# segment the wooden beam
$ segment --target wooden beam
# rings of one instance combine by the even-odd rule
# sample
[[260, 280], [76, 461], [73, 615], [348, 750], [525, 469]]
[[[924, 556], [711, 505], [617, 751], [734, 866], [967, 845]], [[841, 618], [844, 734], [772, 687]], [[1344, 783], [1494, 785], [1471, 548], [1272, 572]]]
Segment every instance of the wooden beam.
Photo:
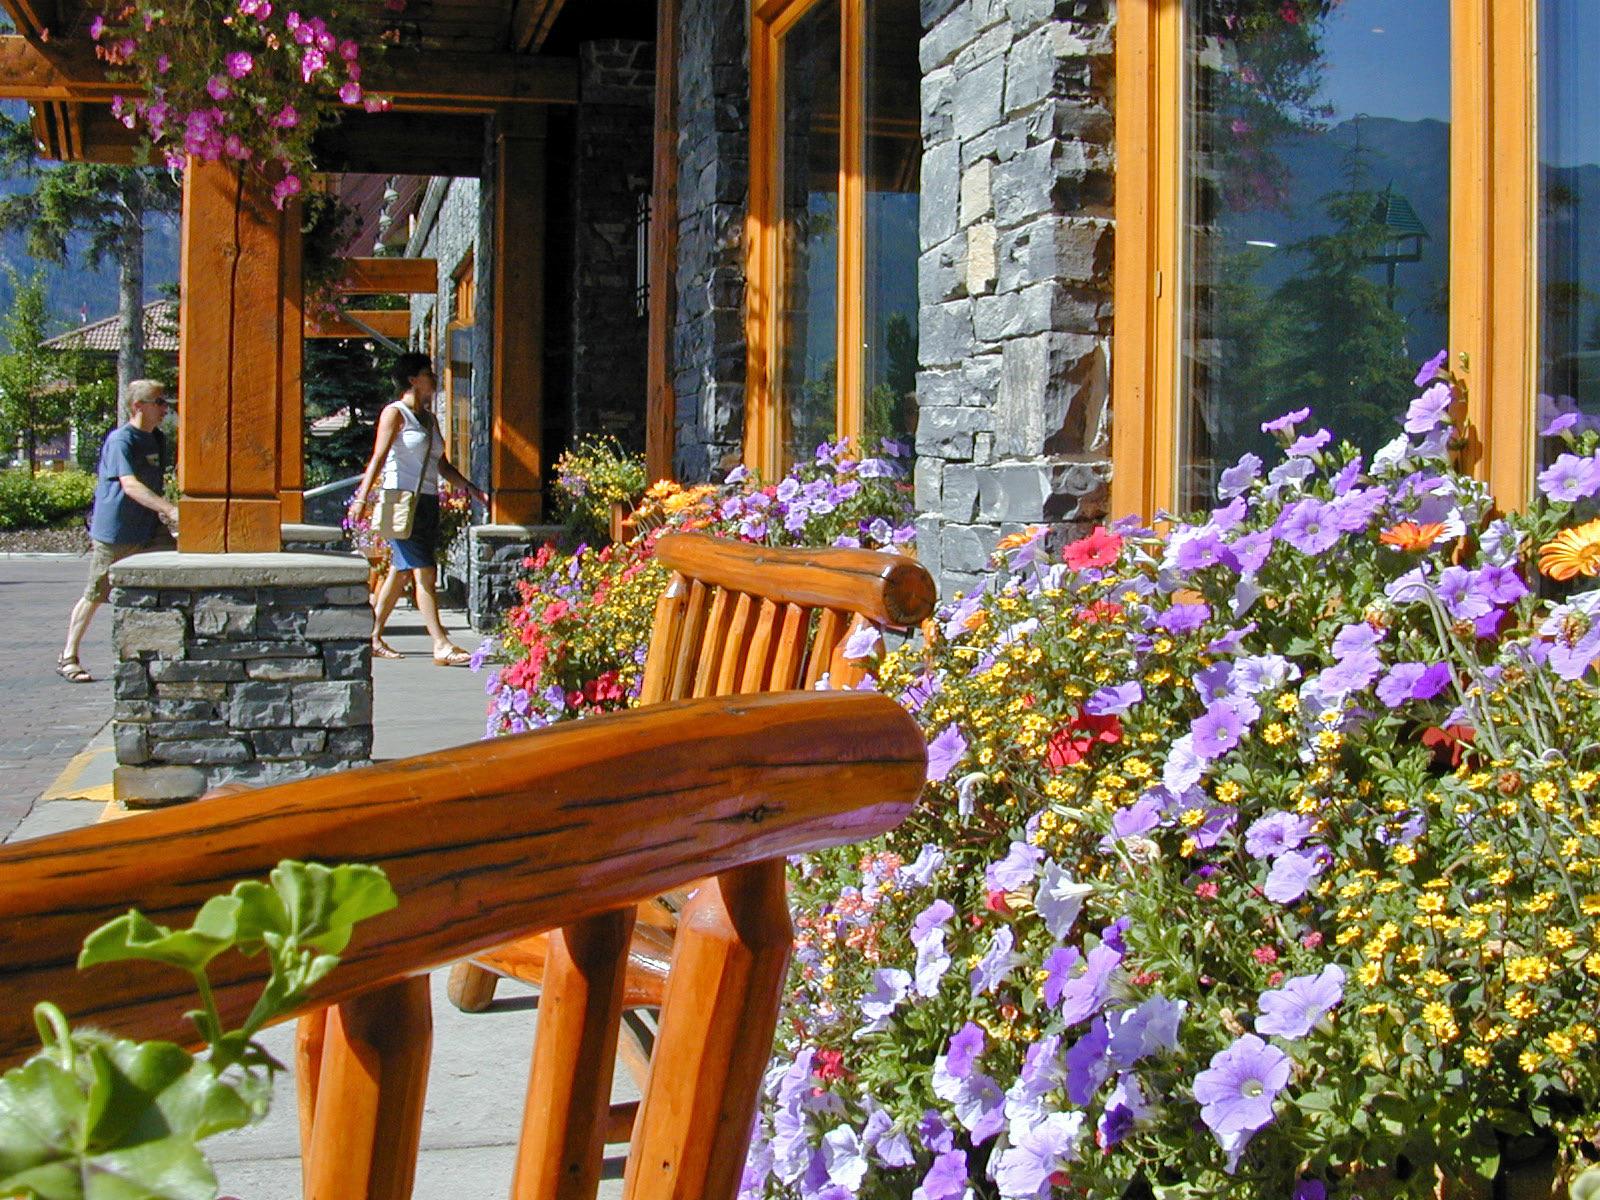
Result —
[[180, 505], [179, 550], [204, 553], [276, 551], [281, 547], [280, 471], [284, 382], [283, 334], [285, 270], [284, 241], [297, 214], [275, 208], [257, 172], [240, 173], [225, 164], [190, 162], [185, 169], [181, 242], [179, 476], [184, 495]]
[[[329, 339], [334, 338], [371, 338], [373, 331], [393, 340], [403, 342], [410, 336], [410, 312], [406, 309], [388, 310], [349, 310], [348, 315], [341, 313], [306, 313], [304, 320], [304, 337], [309, 338]], [[359, 320], [363, 325], [358, 325], [348, 318]]]
[[345, 259], [345, 274], [336, 287], [339, 292], [349, 295], [436, 293], [438, 285], [438, 268], [436, 259], [352, 257]]
[[511, 22], [511, 46], [514, 51], [525, 53], [538, 51], [547, 37], [556, 19], [562, 11], [564, 0], [518, 0], [514, 5]]
[[484, 114], [394, 112], [372, 114], [352, 111], [342, 114], [338, 123], [321, 129], [314, 142], [314, 152], [319, 168], [329, 172], [425, 174], [452, 177], [478, 177], [483, 171], [486, 128]]
[[279, 443], [277, 488], [280, 523], [303, 521], [305, 417], [304, 413], [303, 372], [304, 357], [303, 212], [301, 198], [292, 198], [283, 216], [281, 243], [278, 438]]
[[496, 173], [492, 276], [493, 331], [491, 469], [493, 521], [500, 523], [532, 524], [542, 515], [542, 459], [544, 355], [544, 267], [546, 122], [542, 109], [506, 115], [498, 124], [495, 141]]
[[[534, 105], [577, 102], [577, 67], [574, 59], [533, 57], [508, 53], [480, 54], [441, 52], [415, 55], [396, 51], [372, 66], [368, 78], [370, 91], [390, 97], [397, 108], [424, 111], [489, 112], [505, 105]], [[20, 35], [0, 35], [0, 99], [109, 103], [114, 96], [138, 91], [133, 83], [108, 79], [105, 64], [95, 57], [90, 41], [67, 38], [37, 44]]]

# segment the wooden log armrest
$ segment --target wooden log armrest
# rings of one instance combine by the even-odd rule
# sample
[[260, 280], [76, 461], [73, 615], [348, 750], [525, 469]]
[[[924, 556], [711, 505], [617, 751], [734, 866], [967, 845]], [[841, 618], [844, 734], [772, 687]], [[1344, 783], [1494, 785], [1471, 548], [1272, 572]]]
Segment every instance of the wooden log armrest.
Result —
[[[13, 1064], [37, 1047], [31, 1009], [38, 1000], [53, 999], [74, 1019], [130, 1036], [188, 1039], [189, 982], [178, 972], [139, 962], [76, 970], [76, 955], [85, 934], [133, 904], [164, 925], [186, 925], [201, 903], [241, 879], [264, 877], [280, 859], [365, 862], [383, 867], [400, 899], [398, 909], [362, 924], [338, 968], [314, 993], [306, 1009], [320, 1007], [503, 943], [514, 936], [559, 927], [642, 901], [702, 877], [879, 834], [907, 815], [923, 783], [926, 749], [916, 722], [886, 697], [863, 693], [792, 693], [663, 704], [390, 764], [217, 798], [0, 849], [0, 1064]], [[216, 964], [213, 984], [225, 1020], [238, 1020], [260, 987], [261, 964], [228, 956]]]

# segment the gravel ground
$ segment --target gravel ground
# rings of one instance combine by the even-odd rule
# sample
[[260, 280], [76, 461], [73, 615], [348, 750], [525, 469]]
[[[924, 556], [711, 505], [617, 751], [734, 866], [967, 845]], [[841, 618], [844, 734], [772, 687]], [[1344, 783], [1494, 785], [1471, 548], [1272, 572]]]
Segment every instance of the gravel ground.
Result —
[[0, 553], [69, 553], [86, 554], [89, 548], [89, 539], [84, 529], [80, 525], [72, 528], [51, 529], [0, 530]]

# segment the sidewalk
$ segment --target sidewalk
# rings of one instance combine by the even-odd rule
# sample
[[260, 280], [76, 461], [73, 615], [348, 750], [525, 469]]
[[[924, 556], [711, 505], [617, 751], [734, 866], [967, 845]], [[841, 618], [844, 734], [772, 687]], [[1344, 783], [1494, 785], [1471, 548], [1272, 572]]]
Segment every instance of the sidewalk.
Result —
[[[445, 996], [445, 970], [434, 973], [434, 1045], [414, 1200], [475, 1200], [509, 1194], [536, 1018], [536, 997], [525, 987], [505, 982], [489, 1011], [469, 1016], [456, 1011]], [[438, 668], [431, 661], [429, 640], [415, 611], [406, 606], [392, 620], [385, 636], [406, 658], [374, 661], [374, 758], [400, 758], [479, 740], [484, 728], [484, 676], [463, 668]], [[296, 1200], [301, 1194], [297, 1108], [292, 1073], [277, 1079], [271, 1113], [262, 1125], [210, 1140], [204, 1146], [218, 1173], [222, 1196], [248, 1200]], [[104, 730], [70, 764], [8, 842], [91, 824], [107, 806], [113, 762], [109, 730]], [[293, 1062], [293, 1025], [271, 1028], [261, 1039], [281, 1062]], [[444, 621], [459, 645], [474, 650], [480, 640], [460, 612], [445, 612]], [[621, 1196], [621, 1147], [614, 1147], [598, 1195], [608, 1198]], [[639, 1098], [626, 1069], [618, 1065], [613, 1097], [616, 1102]]]

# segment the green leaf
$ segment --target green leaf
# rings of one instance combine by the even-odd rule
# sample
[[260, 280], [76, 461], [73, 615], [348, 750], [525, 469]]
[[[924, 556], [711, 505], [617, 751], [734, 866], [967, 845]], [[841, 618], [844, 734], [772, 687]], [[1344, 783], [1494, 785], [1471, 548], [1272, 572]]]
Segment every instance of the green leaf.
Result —
[[235, 1083], [219, 1078], [213, 1068], [169, 1042], [140, 1043], [90, 1034], [76, 1037], [78, 1071], [69, 1071], [45, 1053], [0, 1078], [0, 1194], [33, 1196], [43, 1200], [212, 1200], [217, 1180], [194, 1144], [208, 1136], [251, 1123], [261, 1106], [246, 1099]]
[[322, 865], [283, 861], [271, 873], [272, 888], [280, 896], [290, 918], [289, 935], [327, 954], [338, 954], [347, 946], [355, 924], [397, 906], [397, 897], [381, 869], [363, 864], [346, 864], [331, 868]]
[[239, 901], [231, 896], [214, 897], [203, 906], [189, 930], [175, 931], [152, 922], [137, 910], [132, 910], [95, 930], [87, 937], [78, 961], [79, 968], [125, 960], [145, 960], [159, 962], [192, 972], [201, 970], [214, 958], [234, 944], [238, 922]]

